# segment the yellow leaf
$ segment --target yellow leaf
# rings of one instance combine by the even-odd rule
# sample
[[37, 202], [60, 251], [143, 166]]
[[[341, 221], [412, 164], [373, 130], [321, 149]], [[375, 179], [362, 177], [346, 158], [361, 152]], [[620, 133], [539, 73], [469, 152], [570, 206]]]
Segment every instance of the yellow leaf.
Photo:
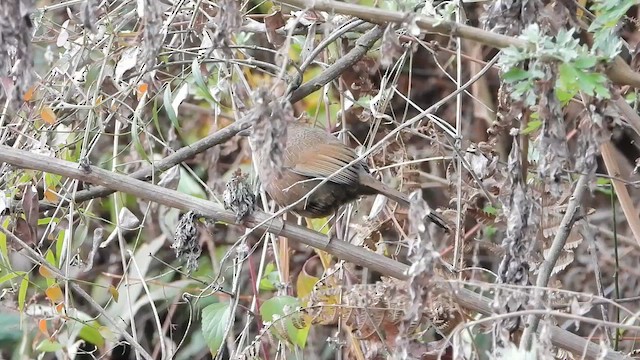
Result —
[[298, 276], [296, 283], [297, 293], [297, 297], [300, 299], [305, 299], [312, 291], [315, 285], [319, 280], [317, 277], [310, 275], [305, 271], [302, 271]]
[[40, 114], [44, 122], [48, 124], [53, 124], [55, 123], [57, 118], [53, 110], [47, 106], [45, 106], [41, 109]]
[[57, 201], [58, 197], [56, 193], [52, 190], [49, 188], [48, 187], [45, 191], [44, 196], [46, 200], [52, 203], [58, 202]]
[[108, 289], [109, 293], [111, 294], [114, 299], [115, 302], [118, 302], [119, 297], [119, 293], [117, 289], [112, 285], [110, 285]]
[[49, 269], [41, 265], [40, 267], [39, 265], [39, 274], [45, 278], [50, 279], [56, 278], [54, 276]]
[[54, 284], [45, 290], [45, 293], [48, 299], [49, 298], [53, 303], [58, 303], [62, 302], [63, 298], [63, 293], [58, 284]]

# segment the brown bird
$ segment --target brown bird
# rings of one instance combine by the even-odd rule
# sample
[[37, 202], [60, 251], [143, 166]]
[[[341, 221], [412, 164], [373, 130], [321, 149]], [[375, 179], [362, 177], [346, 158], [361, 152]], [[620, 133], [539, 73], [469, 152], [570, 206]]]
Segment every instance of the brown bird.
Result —
[[[275, 172], [267, 173], [262, 166], [258, 166], [258, 175], [267, 193], [278, 205], [286, 207], [303, 198], [324, 179], [339, 171], [306, 199], [301, 201], [291, 209], [298, 214], [310, 218], [325, 217], [336, 212], [339, 207], [352, 201], [363, 195], [381, 194], [397, 202], [403, 206], [409, 207], [408, 196], [386, 185], [372, 176], [365, 161], [357, 162], [349, 167], [342, 169], [358, 157], [354, 151], [330, 134], [321, 129], [292, 122], [288, 127], [282, 170], [279, 175]], [[429, 213], [428, 218], [441, 228], [449, 230], [446, 222], [434, 213]], [[254, 160], [260, 165], [263, 160], [261, 156], [264, 152], [253, 151]]]

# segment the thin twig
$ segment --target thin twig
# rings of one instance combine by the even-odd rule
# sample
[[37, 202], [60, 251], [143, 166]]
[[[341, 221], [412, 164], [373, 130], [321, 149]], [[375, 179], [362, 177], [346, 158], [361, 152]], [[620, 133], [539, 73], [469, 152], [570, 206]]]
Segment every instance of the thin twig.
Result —
[[380, 26], [376, 26], [357, 40], [354, 48], [350, 50], [347, 54], [339, 59], [325, 70], [317, 77], [303, 84], [293, 92], [290, 98], [291, 103], [295, 103], [312, 93], [320, 89], [331, 81], [335, 79], [347, 69], [351, 68], [355, 63], [361, 59], [382, 36], [384, 32], [384, 28]]
[[[440, 18], [428, 17], [423, 15], [411, 14], [331, 0], [317, 0], [313, 1], [301, 0], [281, 0], [282, 3], [305, 9], [311, 9], [347, 15], [351, 15], [376, 24], [403, 23], [418, 27], [421, 31], [439, 33], [463, 38], [479, 42], [497, 48], [503, 48], [512, 46], [522, 49], [530, 45], [524, 40], [499, 34], [475, 27], [457, 23]], [[606, 71], [607, 75], [617, 85], [630, 85], [640, 89], [640, 74], [635, 72], [618, 55]]]
[[[240, 131], [250, 127], [248, 122], [238, 121], [192, 144], [179, 149], [174, 153], [155, 163], [138, 170], [128, 175], [133, 179], [149, 181], [161, 173], [207, 150], [212, 147], [227, 141], [237, 134]], [[115, 192], [115, 190], [101, 186], [97, 186], [88, 190], [78, 191], [73, 200], [76, 204], [93, 199], [107, 196]], [[60, 204], [43, 203], [39, 206], [41, 211], [48, 210], [56, 207]], [[62, 205], [68, 204], [68, 200], [64, 199]]]

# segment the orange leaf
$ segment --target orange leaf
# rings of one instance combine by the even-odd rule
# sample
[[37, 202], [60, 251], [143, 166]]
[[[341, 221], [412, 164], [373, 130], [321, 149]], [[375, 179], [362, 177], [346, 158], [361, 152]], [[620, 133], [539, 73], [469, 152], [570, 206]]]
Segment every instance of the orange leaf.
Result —
[[137, 88], [137, 98], [139, 101], [148, 90], [148, 84], [144, 83], [141, 83]]
[[63, 298], [63, 293], [58, 284], [54, 284], [45, 290], [46, 295], [52, 302], [57, 303], [62, 302]]
[[49, 279], [53, 279], [54, 277], [54, 276], [51, 271], [47, 268], [41, 265], [39, 268], [39, 274], [45, 278]]
[[44, 196], [46, 200], [52, 203], [54, 203], [57, 201], [58, 197], [56, 193], [52, 190], [49, 188], [48, 187], [45, 191]]
[[54, 124], [56, 121], [56, 116], [53, 110], [47, 106], [44, 106], [41, 110], [40, 114], [43, 120], [48, 124]]
[[56, 311], [59, 313], [63, 313], [64, 308], [64, 304], [63, 302], [55, 306]]
[[23, 96], [23, 100], [26, 102], [28, 102], [32, 100], [35, 92], [35, 86], [32, 86], [27, 90]]
[[38, 328], [42, 334], [43, 334], [48, 337], [49, 336], [47, 328], [47, 321], [44, 319], [40, 319], [38, 322]]

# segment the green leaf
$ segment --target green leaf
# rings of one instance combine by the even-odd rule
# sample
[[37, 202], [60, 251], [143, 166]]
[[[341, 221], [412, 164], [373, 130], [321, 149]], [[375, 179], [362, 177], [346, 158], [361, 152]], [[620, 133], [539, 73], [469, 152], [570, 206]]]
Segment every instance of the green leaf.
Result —
[[296, 283], [297, 296], [301, 299], [305, 299], [311, 294], [313, 290], [316, 285], [320, 280], [319, 278], [308, 274], [306, 271], [301, 271], [298, 276]]
[[23, 313], [26, 299], [27, 292], [29, 284], [29, 274], [25, 273], [22, 279], [19, 290], [18, 297], [18, 308], [20, 313]]
[[196, 197], [203, 199], [208, 198], [202, 187], [194, 178], [191, 173], [189, 173], [183, 169], [180, 169], [181, 173], [180, 176], [180, 180], [178, 186], [177, 191]]
[[519, 81], [527, 80], [532, 76], [529, 72], [517, 67], [514, 67], [509, 70], [503, 74], [503, 78], [507, 83], [511, 83]]
[[487, 225], [484, 229], [483, 231], [485, 235], [487, 238], [491, 238], [497, 233], [497, 229], [496, 227], [491, 225]]
[[558, 89], [574, 95], [578, 92], [577, 86], [578, 76], [578, 71], [572, 65], [567, 63], [564, 63], [559, 65], [559, 73], [557, 83]]
[[152, 119], [157, 132], [159, 136], [162, 140], [163, 142], [167, 142], [166, 141], [164, 137], [163, 131], [160, 126], [158, 114], [159, 114], [158, 103], [158, 97], [154, 97], [154, 98], [151, 115], [152, 115]]
[[[5, 234], [0, 232], [0, 260], [2, 265], [7, 267], [9, 269], [11, 268], [8, 255], [8, 248], [7, 244], [6, 235]], [[2, 223], [3, 228], [7, 229], [9, 224], [10, 219], [8, 216], [3, 223], [3, 225]]]
[[609, 196], [613, 195], [611, 180], [607, 178], [598, 177], [596, 181], [596, 191], [598, 191]]
[[180, 130], [180, 125], [178, 120], [177, 115], [173, 108], [173, 96], [170, 88], [170, 84], [167, 84], [164, 92], [163, 99], [164, 104], [163, 105], [166, 112], [171, 122], [176, 129]]
[[202, 333], [209, 348], [214, 356], [218, 352], [224, 340], [225, 331], [230, 320], [231, 308], [230, 303], [214, 303], [203, 308], [202, 313]]
[[260, 281], [259, 286], [260, 290], [273, 291], [277, 289], [280, 284], [279, 274], [276, 269], [275, 265], [273, 263], [269, 263], [265, 268], [264, 275]]
[[497, 216], [498, 212], [498, 209], [490, 205], [486, 205], [483, 210], [485, 212], [488, 214], [492, 215]]
[[140, 136], [139, 135], [143, 130], [140, 124], [140, 118], [139, 114], [134, 113], [133, 118], [133, 122], [131, 128], [133, 142], [137, 153], [146, 161], [149, 161], [149, 158], [140, 140]]
[[99, 347], [103, 347], [105, 343], [105, 339], [100, 332], [100, 324], [94, 320], [91, 324], [85, 324], [82, 328], [79, 333], [79, 337], [86, 341]]
[[217, 103], [211, 93], [206, 81], [203, 77], [201, 72], [200, 65], [197, 58], [194, 58], [191, 67], [193, 77], [195, 81], [196, 86], [200, 91], [200, 95], [204, 97], [208, 101], [210, 105], [216, 105]]
[[574, 64], [576, 68], [585, 69], [591, 69], [596, 66], [597, 58], [594, 56], [579, 56], [574, 62]]
[[8, 273], [0, 278], [0, 285], [17, 277], [24, 276], [26, 275], [26, 273], [21, 271], [15, 271], [17, 272], [12, 272]]
[[522, 134], [527, 135], [540, 129], [542, 122], [541, 120], [531, 120], [527, 123], [527, 127], [522, 131]]
[[56, 341], [48, 340], [50, 339], [46, 339], [39, 343], [36, 348], [36, 351], [41, 352], [54, 352], [63, 349], [63, 345]]
[[269, 299], [262, 304], [260, 308], [261, 314], [265, 322], [273, 322], [269, 328], [272, 333], [281, 340], [290, 345], [292, 344], [301, 348], [305, 347], [307, 338], [310, 328], [310, 323], [298, 309], [300, 303], [298, 299], [290, 296], [280, 296]]
[[[57, 267], [56, 262], [57, 264], [55, 255], [51, 249], [48, 249], [45, 254], [45, 258], [50, 265], [55, 268]], [[49, 287], [53, 286], [56, 282], [55, 277], [50, 277], [52, 278], [46, 278], [46, 283], [48, 287]], [[44, 265], [39, 265], [42, 266]]]

